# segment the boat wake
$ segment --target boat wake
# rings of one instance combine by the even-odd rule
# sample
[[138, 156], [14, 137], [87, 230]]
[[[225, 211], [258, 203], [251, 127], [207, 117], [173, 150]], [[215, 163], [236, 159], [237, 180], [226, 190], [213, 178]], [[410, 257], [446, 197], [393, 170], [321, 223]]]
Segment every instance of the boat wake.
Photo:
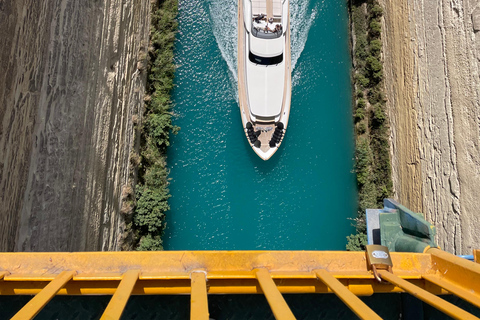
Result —
[[309, 9], [310, 5], [310, 1], [298, 0], [291, 0], [290, 5], [291, 33], [292, 71], [295, 70], [295, 66], [303, 51], [308, 38], [309, 31], [315, 20], [319, 10], [319, 3], [316, 3], [313, 9]]
[[[210, 0], [207, 2], [211, 22], [213, 27], [213, 33], [222, 56], [229, 68], [229, 76], [235, 91], [235, 95], [237, 98], [237, 83], [238, 79], [237, 74], [237, 8], [238, 0]], [[320, 3], [316, 2], [312, 10], [310, 3], [313, 0], [290, 0], [291, 36], [292, 58], [292, 70], [294, 70], [297, 62], [303, 51], [308, 38], [309, 31], [315, 20], [320, 9]], [[294, 81], [294, 84], [299, 81]]]
[[237, 6], [238, 0], [209, 0], [208, 5], [209, 13], [213, 28], [213, 33], [222, 56], [229, 68], [229, 75], [235, 94], [236, 99], [238, 100], [237, 85], [238, 80], [237, 73], [237, 35], [238, 31], [237, 26]]

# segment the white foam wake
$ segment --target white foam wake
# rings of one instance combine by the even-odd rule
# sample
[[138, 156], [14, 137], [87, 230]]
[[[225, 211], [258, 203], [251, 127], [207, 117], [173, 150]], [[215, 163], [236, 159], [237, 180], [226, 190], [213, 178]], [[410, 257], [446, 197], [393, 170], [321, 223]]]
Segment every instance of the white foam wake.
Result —
[[319, 10], [319, 5], [317, 2], [313, 9], [309, 10], [310, 1], [300, 0], [290, 0], [290, 7], [291, 41], [292, 55], [291, 59], [292, 63], [292, 70], [294, 70], [297, 62], [303, 51], [308, 38], [308, 35]]
[[[237, 75], [237, 8], [238, 0], [209, 0], [208, 4], [210, 16], [213, 28], [213, 33], [223, 58], [226, 62], [228, 66], [233, 86], [236, 91], [238, 78]], [[309, 9], [311, 0], [290, 0], [291, 30], [292, 64], [292, 70], [294, 69], [297, 62], [303, 51], [308, 38], [308, 33], [316, 18], [319, 8], [318, 2], [313, 9]]]
[[230, 72], [229, 76], [232, 81], [234, 88], [237, 88], [237, 35], [238, 31], [237, 26], [237, 4], [238, 0], [210, 0], [208, 6], [213, 29], [213, 33], [223, 58], [227, 64]]

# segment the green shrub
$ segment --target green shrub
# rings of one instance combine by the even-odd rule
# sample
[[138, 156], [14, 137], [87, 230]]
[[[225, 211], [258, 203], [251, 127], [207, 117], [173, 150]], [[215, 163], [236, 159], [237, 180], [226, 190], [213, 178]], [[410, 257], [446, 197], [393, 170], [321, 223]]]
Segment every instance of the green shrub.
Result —
[[355, 80], [358, 85], [363, 89], [367, 88], [370, 82], [370, 80], [363, 75], [359, 73], [356, 73], [355, 76]]
[[160, 236], [153, 236], [149, 234], [149, 235], [145, 236], [140, 239], [139, 245], [137, 248], [138, 251], [159, 251], [163, 250], [163, 242]]
[[370, 80], [370, 84], [376, 85], [377, 84], [383, 79], [383, 66], [379, 59], [375, 56], [370, 55], [366, 60], [366, 69]]
[[383, 107], [382, 104], [378, 103], [376, 103], [372, 108], [372, 124], [377, 127], [383, 124], [386, 118], [386, 115]]
[[384, 94], [381, 88], [375, 87], [368, 91], [368, 99], [371, 105], [378, 104], [376, 103], [380, 103], [384, 104], [385, 102]]
[[[356, 41], [354, 48], [355, 69], [354, 78], [357, 91], [355, 95], [357, 99], [354, 115], [356, 132], [355, 167], [358, 187], [358, 212], [355, 220], [356, 234], [348, 237], [347, 250], [363, 250], [366, 243], [366, 236], [365, 209], [370, 208], [377, 208], [382, 206], [383, 198], [389, 197], [392, 192], [391, 169], [389, 154], [389, 129], [386, 121], [385, 104], [385, 99], [383, 91], [383, 66], [381, 60], [382, 45], [381, 38], [381, 19], [383, 11], [377, 0], [351, 0], [349, 4], [354, 25], [353, 30]], [[364, 91], [366, 91], [368, 101], [371, 106], [371, 112], [366, 113]], [[368, 16], [366, 16], [363, 5], [367, 3]]]
[[380, 18], [383, 14], [383, 8], [378, 4], [376, 4], [371, 7], [370, 12], [371, 16], [375, 18]]
[[144, 177], [145, 185], [149, 186], [156, 189], [165, 189], [168, 185], [168, 172], [165, 166], [165, 163], [159, 163], [149, 167], [145, 171]]
[[144, 122], [142, 126], [140, 154], [141, 158], [140, 169], [138, 173], [138, 183], [136, 187], [136, 204], [133, 215], [132, 232], [135, 236], [136, 250], [163, 250], [162, 239], [165, 226], [165, 214], [170, 208], [168, 202], [170, 196], [168, 188], [168, 172], [165, 159], [166, 148], [170, 145], [170, 133], [176, 133], [179, 129], [172, 124], [171, 115], [171, 104], [170, 95], [174, 85], [173, 81], [175, 70], [175, 66], [173, 62], [174, 55], [173, 53], [177, 23], [175, 19], [177, 14], [177, 0], [152, 1], [152, 7], [150, 41], [148, 56], [148, 71], [146, 92], [150, 97], [145, 106]]
[[365, 247], [367, 244], [367, 235], [364, 233], [356, 233], [358, 234], [353, 234], [349, 236], [347, 236], [347, 241], [346, 250], [349, 251], [365, 251]]
[[361, 98], [359, 98], [357, 102], [357, 109], [360, 108], [364, 109], [366, 107], [366, 103], [365, 99]]
[[360, 187], [368, 182], [371, 170], [371, 166], [373, 155], [372, 157], [372, 152], [370, 147], [368, 139], [364, 138], [360, 138], [357, 142], [355, 154], [355, 165], [357, 180], [357, 182]]
[[360, 135], [364, 134], [366, 132], [367, 128], [366, 122], [362, 121], [358, 123], [356, 127], [357, 129], [357, 134]]
[[379, 58], [381, 50], [382, 50], [382, 44], [381, 40], [377, 39], [375, 39], [371, 41], [369, 46], [371, 55], [377, 58]]
[[168, 113], [152, 113], [147, 116], [146, 125], [145, 125], [149, 136], [155, 141], [156, 146], [161, 149], [164, 149], [170, 145], [169, 138], [170, 133], [173, 127], [171, 120], [171, 115]]
[[370, 35], [372, 38], [376, 38], [380, 36], [381, 32], [381, 23], [375, 19], [372, 19], [369, 26], [370, 26]]
[[374, 83], [378, 83], [383, 80], [383, 71], [381, 70], [377, 72], [374, 72], [372, 75], [372, 79]]
[[164, 212], [168, 211], [170, 208], [168, 204], [168, 200], [170, 196], [168, 193], [168, 189], [158, 190], [153, 189], [143, 186], [137, 186], [136, 195], [137, 205], [134, 218], [134, 225], [140, 229], [140, 234], [154, 234], [159, 235], [163, 232], [165, 216]]
[[365, 117], [365, 109], [361, 108], [357, 108], [355, 114], [355, 121], [358, 122], [364, 119]]
[[358, 37], [357, 37], [356, 41], [355, 50], [355, 55], [358, 60], [359, 58], [359, 61], [363, 61], [368, 55], [367, 48], [368, 44], [367, 40], [366, 35], [362, 35]]
[[383, 68], [382, 64], [377, 57], [373, 56], [368, 56], [366, 60], [366, 62], [367, 70], [373, 73], [383, 70]]

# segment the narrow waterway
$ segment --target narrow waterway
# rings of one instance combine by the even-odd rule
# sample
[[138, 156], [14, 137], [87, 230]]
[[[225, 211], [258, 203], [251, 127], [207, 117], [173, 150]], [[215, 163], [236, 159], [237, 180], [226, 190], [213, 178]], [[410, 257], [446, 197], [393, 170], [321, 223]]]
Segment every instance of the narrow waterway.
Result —
[[355, 217], [356, 203], [356, 188], [353, 170], [353, 132], [351, 114], [350, 60], [348, 47], [347, 10], [345, 2], [334, 0], [290, 0], [292, 27], [293, 90], [291, 116], [285, 139], [276, 154], [267, 163], [257, 157], [247, 142], [242, 127], [237, 99], [236, 64], [237, 29], [237, 0], [179, 0], [179, 30], [176, 52], [177, 69], [173, 99], [176, 116], [174, 122], [181, 127], [180, 133], [173, 138], [168, 154], [171, 182], [171, 210], [168, 214], [164, 248], [171, 250], [263, 249], [280, 250], [344, 250], [347, 236], [354, 231], [349, 218]]

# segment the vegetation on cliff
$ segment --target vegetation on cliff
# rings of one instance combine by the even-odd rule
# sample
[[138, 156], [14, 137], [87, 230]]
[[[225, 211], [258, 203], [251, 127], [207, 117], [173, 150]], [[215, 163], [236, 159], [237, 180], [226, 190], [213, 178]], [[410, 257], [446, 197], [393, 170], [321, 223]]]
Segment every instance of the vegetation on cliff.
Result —
[[358, 214], [355, 220], [356, 233], [348, 236], [347, 250], [363, 250], [367, 242], [366, 232], [365, 209], [381, 207], [383, 199], [390, 196], [392, 192], [391, 167], [389, 153], [389, 130], [385, 106], [382, 56], [382, 44], [381, 37], [382, 29], [381, 20], [383, 11], [377, 0], [351, 0], [349, 4], [350, 10], [350, 20], [352, 25], [353, 55], [354, 66], [353, 73], [353, 78], [355, 93], [354, 119], [356, 136], [355, 165], [359, 195]]
[[174, 45], [177, 26], [176, 18], [178, 10], [178, 0], [161, 0], [152, 2], [151, 25], [150, 41], [147, 60], [147, 80], [145, 106], [145, 111], [141, 125], [141, 143], [139, 155], [137, 184], [135, 188], [135, 205], [132, 218], [129, 224], [131, 229], [133, 246], [138, 250], [163, 250], [162, 236], [165, 228], [165, 212], [170, 209], [168, 202], [170, 196], [168, 186], [168, 171], [166, 167], [166, 149], [169, 145], [169, 139], [170, 133], [176, 133], [178, 129], [172, 123], [171, 103], [170, 95], [174, 85], [173, 81], [175, 70], [173, 58]]

